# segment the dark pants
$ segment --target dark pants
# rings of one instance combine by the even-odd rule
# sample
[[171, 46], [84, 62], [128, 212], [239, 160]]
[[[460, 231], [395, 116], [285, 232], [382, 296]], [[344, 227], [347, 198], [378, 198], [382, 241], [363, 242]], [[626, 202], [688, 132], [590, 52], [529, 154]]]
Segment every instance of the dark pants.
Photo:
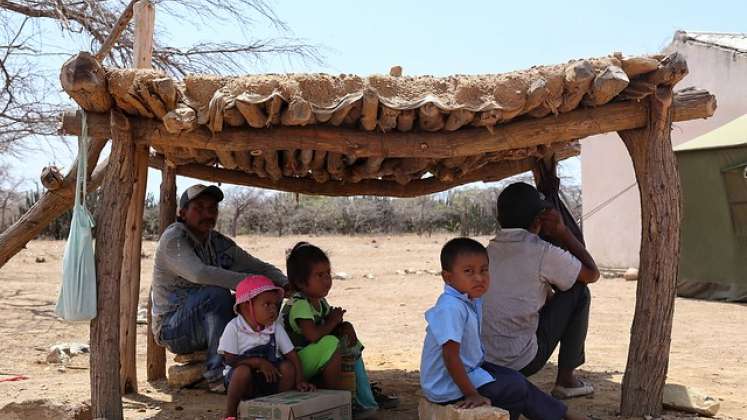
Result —
[[537, 332], [538, 351], [534, 359], [526, 366], [519, 371], [526, 376], [531, 376], [543, 368], [559, 343], [560, 348], [557, 366], [561, 369], [574, 369], [582, 365], [585, 361], [585, 341], [587, 333], [591, 296], [588, 288], [585, 284], [577, 283], [567, 291], [555, 293], [554, 297], [540, 310], [540, 317]]
[[183, 354], [207, 350], [206, 372], [203, 377], [211, 382], [223, 379], [223, 365], [221, 355], [217, 354], [217, 350], [220, 338], [228, 322], [236, 316], [233, 310], [234, 298], [229, 290], [220, 287], [209, 286], [187, 290], [177, 310], [166, 316], [160, 331], [159, 341], [173, 353], [178, 354]]
[[[548, 420], [561, 419], [566, 415], [567, 407], [561, 402], [540, 390], [536, 387], [517, 371], [486, 362], [481, 367], [491, 374], [495, 380], [478, 388], [478, 393], [491, 401], [491, 405], [509, 411], [511, 420], [517, 420], [522, 415], [530, 420]], [[446, 404], [454, 403], [462, 399], [445, 403]]]
[[[250, 358], [261, 358], [268, 361], [278, 368], [284, 359], [278, 356], [275, 336], [273, 333], [268, 344], [258, 346], [250, 349], [238, 356], [238, 361], [244, 360]], [[271, 383], [266, 380], [265, 376], [256, 369], [252, 369], [253, 373], [252, 377], [253, 387], [253, 393], [252, 398], [270, 395], [278, 393], [278, 382]], [[224, 379], [224, 387], [228, 390], [235, 368], [231, 367], [225, 374]]]

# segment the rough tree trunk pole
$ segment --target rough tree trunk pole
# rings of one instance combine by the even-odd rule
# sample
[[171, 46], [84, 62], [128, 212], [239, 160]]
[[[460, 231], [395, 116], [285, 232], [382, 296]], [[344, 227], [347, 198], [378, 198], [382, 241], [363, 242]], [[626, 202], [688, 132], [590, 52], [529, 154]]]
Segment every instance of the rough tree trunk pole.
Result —
[[96, 239], [95, 260], [97, 279], [97, 317], [91, 321], [90, 333], [91, 353], [90, 361], [92, 417], [119, 420], [123, 418], [119, 376], [119, 328], [120, 282], [126, 224], [129, 201], [121, 198], [131, 196], [135, 177], [133, 160], [135, 148], [129, 122], [125, 116], [117, 111], [111, 111], [112, 149], [109, 166], [103, 185], [102, 198], [96, 213]]
[[622, 385], [621, 415], [640, 417], [646, 415], [657, 416], [661, 413], [663, 389], [667, 374], [679, 257], [679, 237], [681, 214], [681, 201], [679, 175], [670, 137], [672, 116], [672, 87], [659, 87], [656, 93], [649, 98], [649, 122], [648, 127], [618, 132], [631, 156], [640, 192], [642, 226], [639, 281], [637, 285], [635, 314], [631, 330], [631, 336], [626, 369]]
[[[176, 169], [174, 165], [167, 161], [163, 166], [162, 173], [162, 181], [160, 190], [159, 217], [159, 225], [160, 235], [171, 224], [176, 220]], [[151, 310], [152, 302], [149, 297], [148, 308], [148, 331], [147, 354], [147, 373], [148, 381], [153, 381], [162, 379], [166, 377], [165, 360], [165, 349], [156, 343], [153, 334], [151, 326], [152, 317]]]
[[136, 145], [134, 155], [134, 168], [135, 176], [132, 194], [129, 201], [129, 209], [127, 215], [125, 243], [123, 252], [122, 271], [120, 281], [121, 302], [120, 307], [120, 385], [123, 394], [137, 392], [136, 342], [137, 332], [137, 314], [140, 286], [141, 257], [144, 203], [147, 185], [147, 180], [149, 149], [148, 145]]
[[[120, 384], [123, 394], [137, 392], [137, 346], [137, 314], [140, 285], [140, 257], [141, 253], [144, 204], [147, 182], [149, 145], [136, 145], [134, 159], [136, 177], [133, 193], [130, 197], [124, 251], [121, 282], [120, 327]], [[136, 68], [151, 68], [155, 8], [149, 0], [140, 0], [134, 6], [135, 35], [134, 42], [134, 63]]]

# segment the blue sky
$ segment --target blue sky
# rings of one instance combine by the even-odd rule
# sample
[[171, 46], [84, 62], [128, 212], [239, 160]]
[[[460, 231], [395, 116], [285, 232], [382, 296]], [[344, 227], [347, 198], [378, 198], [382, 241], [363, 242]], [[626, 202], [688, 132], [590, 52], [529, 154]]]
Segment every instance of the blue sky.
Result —
[[[539, 64], [556, 64], [573, 58], [598, 56], [620, 51], [628, 55], [657, 52], [669, 43], [675, 30], [730, 32], [747, 32], [747, 1], [650, 1], [630, 0], [625, 2], [583, 1], [531, 1], [518, 2], [496, 1], [399, 1], [379, 0], [374, 2], [330, 1], [270, 1], [278, 16], [286, 22], [296, 36], [321, 46], [326, 62], [325, 66], [286, 60], [271, 60], [253, 66], [254, 72], [313, 72], [369, 74], [386, 73], [393, 64], [403, 66], [405, 74], [429, 74], [438, 76], [452, 74], [497, 73], [520, 69]], [[172, 46], [189, 46], [192, 42], [230, 40], [240, 42], [247, 37], [270, 37], [278, 35], [275, 30], [258, 20], [257, 25], [250, 28], [206, 22], [198, 29], [156, 13], [156, 28]], [[14, 175], [36, 180], [43, 166], [53, 162], [63, 166], [68, 165], [73, 155], [57, 140], [39, 150], [22, 155], [20, 160], [13, 159]], [[65, 44], [71, 49], [89, 47], [79, 40], [55, 40], [59, 32], [51, 25], [46, 42]], [[576, 158], [564, 166], [564, 173], [580, 179], [580, 165]], [[157, 195], [160, 178], [155, 171], [150, 171], [149, 190]], [[56, 70], [60, 64], [51, 59], [43, 65]], [[191, 181], [179, 180], [180, 190]], [[69, 147], [75, 150], [75, 139], [69, 139]]]

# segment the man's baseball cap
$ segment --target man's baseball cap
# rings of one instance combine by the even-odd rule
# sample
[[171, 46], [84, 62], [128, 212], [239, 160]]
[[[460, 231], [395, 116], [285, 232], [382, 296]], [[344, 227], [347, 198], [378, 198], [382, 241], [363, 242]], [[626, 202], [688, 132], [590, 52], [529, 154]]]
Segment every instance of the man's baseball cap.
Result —
[[218, 202], [223, 201], [224, 195], [220, 188], [214, 185], [208, 186], [201, 184], [197, 184], [190, 187], [183, 192], [180, 199], [179, 204], [179, 209], [184, 209], [188, 206], [189, 202], [193, 200], [199, 196], [207, 194], [213, 196]]
[[528, 184], [522, 182], [518, 182], [510, 185], [503, 190], [499, 196], [497, 201], [498, 221], [503, 228], [528, 228], [540, 212], [546, 209], [553, 208], [553, 205], [544, 199], [536, 188]]

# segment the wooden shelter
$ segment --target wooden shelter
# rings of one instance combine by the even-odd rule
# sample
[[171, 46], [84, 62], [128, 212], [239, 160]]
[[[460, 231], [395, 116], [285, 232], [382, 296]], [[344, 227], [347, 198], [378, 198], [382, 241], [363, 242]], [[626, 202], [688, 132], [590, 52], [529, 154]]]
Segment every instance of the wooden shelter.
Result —
[[[682, 55], [629, 57], [619, 54], [497, 75], [434, 77], [403, 77], [395, 67], [390, 75], [368, 76], [312, 74], [260, 75], [233, 77], [191, 75], [180, 81], [150, 69], [150, 47], [141, 47], [140, 69], [103, 68], [99, 57], [83, 52], [67, 61], [61, 71], [62, 88], [84, 109], [91, 141], [88, 154], [92, 169], [108, 139], [112, 142], [110, 158], [92, 171], [89, 187], [103, 186], [97, 221], [98, 316], [91, 324], [91, 380], [93, 417], [122, 418], [121, 393], [136, 390], [135, 341], [142, 214], [148, 166], [161, 169], [161, 228], [173, 222], [176, 211], [175, 175], [183, 175], [201, 179], [308, 194], [410, 197], [437, 192], [475, 181], [496, 181], [534, 168], [548, 159], [564, 159], [579, 154], [578, 141], [597, 134], [618, 131], [630, 154], [640, 187], [643, 224], [640, 276], [621, 406], [623, 415], [659, 414], [667, 369], [679, 250], [680, 190], [676, 163], [670, 142], [671, 123], [712, 116], [716, 99], [707, 92], [693, 89], [673, 92], [674, 86], [688, 71]], [[0, 236], [0, 266], [17, 252], [49, 222], [72, 205], [74, 170], [61, 182], [44, 183], [50, 189], [28, 214]], [[149, 337], [148, 380], [163, 378], [165, 361], [163, 351]], [[62, 134], [77, 135], [81, 132], [81, 112], [70, 111], [62, 116]]]

